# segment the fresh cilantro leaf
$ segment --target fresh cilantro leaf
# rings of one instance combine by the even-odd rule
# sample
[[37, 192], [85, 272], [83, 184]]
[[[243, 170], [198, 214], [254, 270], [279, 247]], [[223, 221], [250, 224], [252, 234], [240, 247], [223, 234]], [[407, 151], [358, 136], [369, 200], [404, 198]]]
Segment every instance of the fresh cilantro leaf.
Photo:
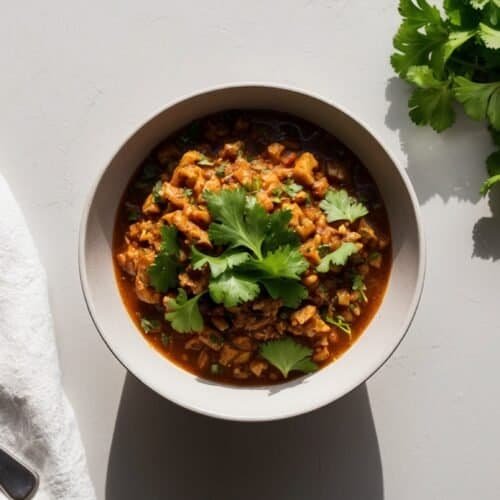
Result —
[[412, 0], [400, 0], [398, 8], [399, 13], [404, 18], [404, 22], [416, 29], [424, 26], [427, 24], [439, 24], [441, 21], [441, 17], [438, 9], [434, 6], [429, 5], [425, 0], [418, 0], [415, 2]]
[[358, 246], [353, 243], [349, 242], [344, 242], [338, 249], [328, 254], [322, 258], [320, 264], [317, 266], [316, 270], [321, 273], [325, 273], [329, 271], [331, 265], [336, 265], [341, 266], [345, 265], [349, 257], [359, 251]]
[[156, 256], [154, 262], [148, 269], [148, 273], [151, 285], [159, 292], [164, 293], [177, 285], [178, 278], [177, 277], [179, 266], [178, 262], [179, 246], [177, 239], [178, 232], [174, 226], [162, 226], [161, 231], [162, 241], [160, 246], [160, 250]]
[[283, 190], [290, 198], [294, 199], [297, 194], [304, 189], [302, 185], [296, 183], [292, 180], [288, 180], [284, 185]]
[[204, 196], [207, 202], [207, 206], [214, 221], [209, 227], [209, 238], [216, 244], [228, 244], [231, 248], [242, 247], [247, 248], [258, 257], [262, 257], [261, 247], [265, 237], [268, 216], [263, 207], [252, 197], [247, 199], [245, 191], [240, 189], [233, 190], [225, 189], [218, 192], [205, 192]]
[[480, 190], [480, 194], [484, 195], [496, 184], [500, 183], [500, 150], [489, 155], [487, 159], [487, 168], [489, 177], [483, 184]]
[[211, 280], [209, 284], [209, 288], [210, 296], [215, 303], [222, 304], [227, 308], [233, 307], [239, 304], [255, 299], [260, 294], [260, 287], [253, 279], [244, 276], [240, 276], [229, 271], [227, 271], [216, 278]]
[[202, 155], [200, 159], [196, 163], [200, 166], [212, 166], [214, 165], [214, 161], [210, 159], [205, 155]]
[[281, 246], [285, 246], [287, 245], [294, 248], [300, 246], [300, 240], [296, 232], [290, 229], [289, 224], [293, 214], [287, 209], [285, 210], [279, 210], [275, 211], [268, 216], [268, 224], [266, 230], [266, 234], [263, 246], [265, 252], [267, 252], [275, 250]]
[[308, 297], [308, 292], [307, 288], [297, 281], [289, 279], [261, 279], [262, 284], [273, 299], [281, 299], [284, 306], [291, 308], [297, 308], [302, 301]]
[[368, 302], [368, 299], [366, 295], [366, 289], [367, 289], [362, 276], [358, 274], [354, 274], [353, 279], [352, 290], [357, 291], [360, 295], [362, 299], [364, 302]]
[[270, 341], [264, 344], [260, 348], [260, 355], [279, 370], [286, 379], [289, 373], [294, 370], [308, 373], [317, 370], [317, 365], [311, 361], [312, 349], [304, 346], [288, 337], [284, 339]]
[[482, 10], [486, 7], [489, 6], [495, 8], [500, 8], [500, 0], [470, 0], [470, 3], [472, 7], [478, 10]]
[[160, 329], [160, 321], [156, 319], [149, 319], [145, 317], [141, 317], [140, 323], [141, 327], [144, 332], [144, 333], [148, 334], [152, 332], [157, 331]]
[[419, 88], [415, 89], [409, 101], [410, 113], [411, 119], [418, 125], [431, 125], [433, 129], [439, 132], [451, 126], [455, 120], [455, 112], [453, 108], [453, 93], [451, 87], [451, 79], [446, 81], [437, 80], [432, 71], [428, 66], [415, 66], [409, 69], [407, 76], [409, 81], [416, 84]]
[[444, 8], [449, 21], [453, 25], [457, 27], [466, 29], [476, 27], [479, 21], [480, 15], [477, 11], [473, 9], [468, 0], [444, 0]]
[[265, 257], [260, 259], [250, 258], [241, 268], [250, 272], [258, 279], [266, 278], [273, 279], [279, 278], [299, 280], [301, 275], [309, 266], [309, 264], [298, 249], [292, 248], [289, 246], [284, 246], [267, 253]]
[[212, 277], [217, 277], [228, 269], [231, 269], [245, 262], [250, 257], [250, 253], [233, 251], [230, 250], [225, 252], [219, 256], [212, 256], [204, 254], [198, 250], [193, 245], [192, 250], [191, 261], [194, 269], [197, 270], [202, 268], [205, 264], [209, 265]]
[[177, 229], [173, 226], [162, 226], [160, 230], [161, 235], [162, 239], [160, 247], [160, 251], [172, 256], [178, 256], [180, 249], [178, 241], [178, 233]]
[[325, 319], [326, 322], [331, 324], [335, 326], [345, 333], [351, 336], [352, 332], [350, 324], [346, 322], [342, 315], [337, 315], [333, 318], [330, 316], [326, 316]]
[[330, 189], [327, 193], [325, 197], [321, 202], [319, 206], [326, 213], [328, 222], [332, 222], [340, 220], [347, 220], [351, 222], [369, 213], [367, 209], [362, 203], [357, 202], [357, 200], [349, 195], [344, 189], [336, 191]]
[[161, 180], [158, 180], [153, 187], [152, 194], [153, 199], [154, 203], [160, 203], [163, 201], [162, 194], [162, 186], [163, 184]]
[[426, 0], [416, 0], [416, 4], [411, 0], [400, 0], [399, 10], [404, 20], [393, 40], [393, 44], [397, 52], [392, 55], [391, 64], [397, 73], [404, 79], [409, 68], [413, 66], [430, 64], [440, 70], [443, 46], [447, 41], [448, 35], [438, 10], [428, 4]]
[[464, 109], [468, 116], [475, 120], [481, 120], [487, 117], [494, 128], [500, 131], [500, 82], [486, 83], [479, 83], [473, 82], [463, 77], [457, 76], [454, 80], [454, 94], [457, 100], [464, 105]]
[[168, 312], [165, 315], [165, 319], [170, 322], [173, 329], [179, 333], [202, 332], [204, 325], [203, 318], [201, 315], [198, 304], [199, 299], [202, 297], [203, 293], [188, 299], [185, 290], [180, 288], [176, 299], [169, 299], [167, 303], [167, 308]]

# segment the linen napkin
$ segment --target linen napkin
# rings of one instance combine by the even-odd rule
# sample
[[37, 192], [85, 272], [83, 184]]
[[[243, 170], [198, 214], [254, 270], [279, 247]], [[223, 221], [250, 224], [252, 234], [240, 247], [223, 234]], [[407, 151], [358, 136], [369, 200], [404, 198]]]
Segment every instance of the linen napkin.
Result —
[[89, 478], [84, 451], [73, 411], [63, 391], [51, 316], [49, 307], [45, 272], [40, 263], [25, 221], [5, 180], [0, 174], [0, 446], [31, 467], [40, 476], [40, 487], [34, 498], [38, 500], [52, 499], [77, 500], [90, 500], [96, 498]]

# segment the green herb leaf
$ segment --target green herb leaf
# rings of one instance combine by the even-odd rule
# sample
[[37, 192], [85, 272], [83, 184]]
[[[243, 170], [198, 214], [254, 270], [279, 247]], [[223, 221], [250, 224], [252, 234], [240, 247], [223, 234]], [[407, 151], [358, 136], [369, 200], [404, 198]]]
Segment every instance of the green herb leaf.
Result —
[[409, 81], [417, 85], [420, 88], [415, 89], [409, 101], [410, 115], [411, 119], [418, 125], [430, 125], [435, 131], [439, 132], [451, 126], [455, 120], [455, 112], [453, 108], [453, 93], [451, 87], [451, 79], [446, 81], [441, 81], [436, 79], [431, 69], [427, 66], [415, 66], [409, 69], [407, 76]]
[[447, 41], [448, 35], [438, 10], [430, 5], [424, 0], [416, 0], [416, 4], [411, 0], [400, 0], [399, 10], [404, 20], [393, 40], [393, 44], [397, 52], [392, 55], [391, 63], [396, 72], [404, 79], [410, 67], [417, 65], [425, 65], [429, 63], [437, 69], [441, 71], [442, 61], [442, 47]]
[[218, 256], [212, 256], [204, 254], [198, 250], [193, 245], [192, 249], [191, 260], [194, 269], [197, 270], [202, 268], [205, 264], [209, 265], [212, 277], [217, 277], [228, 269], [231, 269], [241, 264], [250, 258], [250, 254], [233, 250], [229, 250]]
[[479, 23], [479, 36], [485, 45], [487, 47], [491, 49], [500, 49], [500, 30], [495, 29], [483, 23]]
[[285, 210], [279, 210], [275, 211], [269, 215], [263, 247], [265, 252], [273, 251], [282, 246], [299, 247], [300, 243], [300, 239], [294, 231], [290, 229], [289, 224], [293, 214], [287, 209]]
[[368, 299], [366, 295], [366, 289], [367, 289], [362, 276], [358, 274], [354, 274], [353, 279], [352, 290], [358, 292], [364, 302], [368, 302]]
[[203, 155], [202, 154], [201, 159], [198, 160], [197, 163], [199, 166], [212, 166], [214, 165], [214, 161], [210, 159], [205, 155]]
[[188, 299], [184, 289], [179, 289], [176, 299], [168, 299], [167, 306], [168, 311], [165, 315], [165, 319], [170, 322], [173, 329], [179, 333], [202, 332], [204, 325], [203, 318], [199, 309], [198, 302], [203, 294], [200, 294]]
[[228, 270], [216, 278], [211, 280], [209, 287], [210, 296], [215, 303], [222, 304], [227, 308], [233, 307], [239, 304], [255, 299], [260, 294], [260, 286], [251, 278], [235, 274]]
[[480, 120], [488, 118], [492, 126], [500, 131], [500, 82], [486, 83], [475, 83], [463, 77], [455, 77], [454, 82], [454, 94], [457, 100], [462, 103], [468, 116], [475, 120]]
[[162, 194], [162, 186], [163, 184], [161, 180], [157, 181], [153, 187], [152, 194], [153, 199], [154, 203], [160, 203], [163, 201]]
[[354, 198], [348, 195], [347, 191], [343, 189], [336, 191], [330, 189], [320, 204], [320, 208], [326, 213], [328, 222], [332, 222], [340, 220], [347, 220], [351, 222], [369, 213], [367, 209], [362, 203], [360, 203]]
[[271, 279], [282, 278], [286, 278], [294, 280], [299, 280], [301, 275], [309, 266], [309, 264], [298, 249], [292, 248], [289, 246], [283, 246], [269, 253], [261, 259], [250, 258], [242, 267], [244, 271], [252, 273], [257, 279], [267, 278]]
[[325, 316], [325, 321], [335, 326], [345, 333], [351, 336], [352, 332], [350, 324], [346, 322], [342, 315], [338, 315], [333, 318], [329, 316]]
[[262, 206], [256, 202], [255, 198], [250, 197], [248, 201], [245, 191], [240, 189], [234, 190], [225, 189], [218, 192], [205, 192], [204, 195], [211, 215], [214, 220], [209, 227], [209, 238], [216, 244], [228, 244], [231, 248], [240, 247], [247, 248], [258, 257], [262, 257], [261, 246], [264, 241], [268, 217]]
[[294, 370], [308, 373], [317, 370], [317, 365], [311, 361], [312, 350], [302, 345], [288, 337], [280, 340], [273, 340], [263, 344], [260, 348], [260, 355], [279, 370], [286, 379], [289, 373]]
[[500, 150], [489, 155], [487, 159], [487, 168], [489, 177], [483, 184], [480, 190], [480, 194], [484, 195], [496, 184], [500, 183]]
[[321, 273], [325, 273], [329, 271], [331, 265], [342, 266], [346, 264], [349, 257], [359, 251], [358, 245], [350, 242], [344, 242], [338, 249], [328, 254], [322, 258], [320, 263], [317, 267], [316, 270]]
[[293, 308], [297, 308], [303, 300], [308, 297], [308, 289], [299, 282], [289, 279], [261, 279], [262, 284], [273, 299], [281, 299], [285, 307]]
[[145, 317], [141, 317], [140, 323], [141, 327], [144, 332], [144, 333], [148, 334], [152, 332], [159, 331], [161, 325], [159, 320], [155, 319], [149, 319]]
[[179, 265], [178, 263], [179, 245], [177, 239], [178, 232], [174, 226], [163, 226], [161, 229], [162, 240], [159, 253], [157, 254], [153, 263], [148, 269], [148, 273], [151, 285], [159, 292], [164, 293], [170, 289], [177, 287]]
[[288, 180], [290, 181], [285, 182], [283, 189], [286, 194], [291, 198], [294, 199], [297, 194], [304, 189], [302, 185], [296, 183], [292, 180]]

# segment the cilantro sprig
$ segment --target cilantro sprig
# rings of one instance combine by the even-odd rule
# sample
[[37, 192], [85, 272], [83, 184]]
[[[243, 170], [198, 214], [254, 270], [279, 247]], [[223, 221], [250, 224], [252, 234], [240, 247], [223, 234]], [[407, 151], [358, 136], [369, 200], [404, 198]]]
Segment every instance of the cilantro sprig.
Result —
[[359, 251], [359, 247], [355, 244], [351, 242], [344, 242], [338, 249], [334, 251], [329, 253], [322, 258], [319, 265], [315, 269], [320, 273], [325, 273], [329, 271], [331, 265], [342, 266], [346, 264], [349, 257]]
[[308, 263], [298, 249], [300, 242], [299, 238], [288, 226], [291, 216], [290, 210], [281, 210], [268, 214], [252, 195], [241, 189], [232, 190], [226, 189], [218, 192], [208, 192], [204, 193], [208, 208], [213, 220], [208, 230], [211, 242], [226, 248], [222, 254], [215, 256], [205, 255], [193, 246], [191, 260], [194, 269], [201, 269], [206, 263], [210, 267], [211, 275], [209, 286], [209, 293], [214, 302], [224, 304], [225, 307], [232, 307], [256, 298], [263, 288], [274, 298], [281, 298], [285, 306], [296, 307], [307, 295], [307, 290], [300, 282], [301, 275], [308, 267]]
[[311, 360], [312, 350], [296, 342], [289, 337], [283, 339], [270, 341], [264, 344], [260, 348], [260, 355], [279, 370], [286, 379], [291, 371], [300, 371], [304, 373], [309, 373], [317, 370], [318, 366]]
[[[399, 76], [416, 87], [409, 100], [410, 118], [418, 125], [430, 125], [435, 131], [440, 132], [453, 125], [455, 118], [455, 103], [461, 104], [470, 119], [487, 121], [496, 146], [500, 145], [496, 139], [500, 126], [500, 0], [444, 0], [444, 18], [437, 7], [430, 5], [427, 0], [400, 0], [399, 9], [403, 21], [393, 41], [395, 52], [391, 58], [392, 66]], [[500, 148], [487, 158], [487, 169], [489, 177], [479, 191], [484, 195], [496, 184], [500, 182]]]
[[165, 315], [165, 320], [169, 321], [173, 329], [180, 333], [202, 332], [204, 325], [203, 318], [200, 312], [198, 304], [199, 299], [203, 296], [203, 293], [188, 299], [186, 291], [179, 287], [177, 297], [169, 299], [167, 303], [167, 308], [168, 312]]
[[328, 222], [333, 222], [341, 220], [346, 220], [352, 223], [357, 219], [368, 214], [368, 209], [354, 198], [348, 195], [347, 191], [343, 189], [337, 191], [330, 189], [320, 203], [320, 207], [326, 214]]
[[162, 239], [159, 251], [152, 265], [148, 268], [148, 272], [150, 283], [156, 291], [163, 293], [177, 286], [179, 265], [178, 261], [179, 251], [179, 246], [177, 238], [178, 234], [177, 229], [172, 226], [162, 226], [160, 231]]

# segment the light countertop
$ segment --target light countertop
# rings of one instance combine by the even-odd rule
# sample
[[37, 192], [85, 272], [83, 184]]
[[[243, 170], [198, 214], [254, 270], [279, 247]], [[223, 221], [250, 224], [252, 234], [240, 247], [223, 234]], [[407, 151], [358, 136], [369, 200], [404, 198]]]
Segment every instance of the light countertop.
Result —
[[[408, 87], [394, 77], [388, 61], [392, 37], [399, 23], [395, 0], [290, 0], [229, 2], [169, 1], [78, 2], [29, 0], [4, 3], [0, 23], [0, 167], [24, 210], [47, 271], [65, 389], [75, 409], [99, 499], [303, 500], [498, 500], [500, 496], [500, 401], [498, 394], [500, 339], [499, 291], [500, 275], [500, 192], [491, 200], [479, 198], [478, 189], [485, 175], [484, 160], [491, 148], [485, 127], [460, 116], [456, 127], [440, 135], [411, 125], [407, 113]], [[82, 206], [95, 177], [121, 142], [141, 121], [173, 99], [205, 87], [236, 81], [273, 81], [303, 88], [340, 104], [368, 123], [407, 169], [421, 204], [428, 251], [427, 277], [421, 304], [410, 332], [390, 361], [367, 383], [337, 403], [306, 416], [280, 422], [250, 425], [217, 421], [187, 412], [162, 399], [125, 372], [97, 335], [83, 302], [77, 270], [77, 238]]]

